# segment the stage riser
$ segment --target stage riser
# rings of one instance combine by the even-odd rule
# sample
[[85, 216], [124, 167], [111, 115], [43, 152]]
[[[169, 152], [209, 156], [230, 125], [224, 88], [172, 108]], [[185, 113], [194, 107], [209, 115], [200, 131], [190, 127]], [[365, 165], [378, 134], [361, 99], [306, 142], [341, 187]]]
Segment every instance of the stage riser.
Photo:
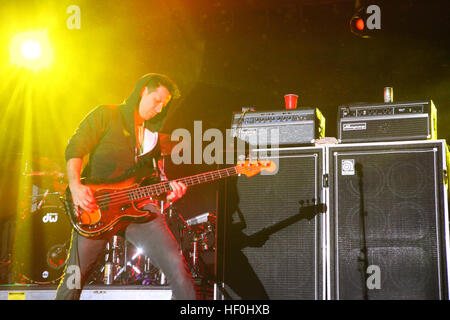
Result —
[[[141, 289], [135, 290], [124, 287], [116, 286], [118, 287], [103, 289], [84, 289], [81, 296], [81, 300], [171, 300], [172, 291], [169, 289]], [[26, 290], [0, 290], [0, 300], [54, 300], [56, 292], [56, 288], [54, 289], [46, 289], [38, 290], [40, 289]]]

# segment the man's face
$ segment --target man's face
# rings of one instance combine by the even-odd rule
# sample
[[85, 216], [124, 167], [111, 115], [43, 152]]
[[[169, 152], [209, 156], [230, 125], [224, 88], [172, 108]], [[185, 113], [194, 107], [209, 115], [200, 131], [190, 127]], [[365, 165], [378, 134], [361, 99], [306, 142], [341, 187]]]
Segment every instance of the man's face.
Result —
[[142, 97], [139, 106], [139, 116], [145, 120], [148, 120], [152, 118], [162, 111], [163, 107], [165, 107], [169, 102], [171, 98], [171, 95], [167, 88], [163, 86], [159, 86], [158, 88], [150, 92], [146, 86], [142, 94]]

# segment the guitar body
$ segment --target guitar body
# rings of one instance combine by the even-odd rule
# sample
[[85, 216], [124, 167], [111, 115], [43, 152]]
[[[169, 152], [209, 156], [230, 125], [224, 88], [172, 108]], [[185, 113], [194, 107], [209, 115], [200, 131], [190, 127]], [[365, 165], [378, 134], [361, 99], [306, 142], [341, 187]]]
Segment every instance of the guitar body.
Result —
[[113, 234], [124, 228], [131, 223], [140, 223], [149, 221], [155, 218], [157, 214], [161, 211], [159, 204], [159, 198], [148, 197], [144, 200], [133, 200], [129, 198], [129, 193], [144, 184], [145, 178], [138, 183], [135, 178], [130, 178], [123, 181], [112, 184], [95, 184], [85, 183], [93, 192], [98, 204], [98, 209], [93, 212], [88, 212], [73, 205], [70, 189], [66, 189], [63, 200], [67, 214], [74, 229], [80, 234], [86, 237], [93, 238], [103, 238], [109, 233]]

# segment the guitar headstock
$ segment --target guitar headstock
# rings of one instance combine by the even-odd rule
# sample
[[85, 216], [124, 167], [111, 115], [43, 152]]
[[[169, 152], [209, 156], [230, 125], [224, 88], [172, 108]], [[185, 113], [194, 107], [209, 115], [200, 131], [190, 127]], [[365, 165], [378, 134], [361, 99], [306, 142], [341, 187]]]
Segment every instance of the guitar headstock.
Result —
[[259, 160], [251, 160], [249, 161], [238, 161], [237, 164], [236, 168], [238, 173], [246, 175], [247, 177], [251, 177], [263, 171], [266, 171], [270, 173], [275, 172], [277, 168], [275, 162], [268, 160], [261, 161]]

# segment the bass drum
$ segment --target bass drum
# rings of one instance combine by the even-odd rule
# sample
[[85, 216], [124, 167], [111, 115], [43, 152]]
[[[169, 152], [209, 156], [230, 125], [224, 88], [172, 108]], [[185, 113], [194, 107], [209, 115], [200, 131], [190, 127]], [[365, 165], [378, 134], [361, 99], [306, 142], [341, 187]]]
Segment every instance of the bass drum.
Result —
[[14, 244], [14, 259], [17, 281], [21, 283], [48, 284], [57, 284], [62, 276], [68, 251], [70, 246], [71, 232], [72, 229], [68, 219], [62, 207], [55, 205], [44, 205], [40, 209], [33, 211], [25, 211], [17, 222], [16, 236]]

